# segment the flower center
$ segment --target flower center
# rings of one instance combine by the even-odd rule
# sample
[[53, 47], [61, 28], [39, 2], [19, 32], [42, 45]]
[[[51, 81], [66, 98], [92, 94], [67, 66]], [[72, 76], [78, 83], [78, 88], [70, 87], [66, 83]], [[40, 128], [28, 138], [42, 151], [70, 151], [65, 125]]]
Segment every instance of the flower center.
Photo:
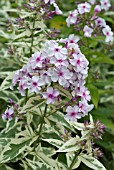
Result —
[[63, 76], [63, 72], [59, 72], [59, 76]]
[[64, 61], [61, 59], [56, 61], [60, 62], [58, 63], [62, 63]]
[[59, 49], [57, 48], [54, 50], [57, 52], [59, 52]]
[[49, 94], [48, 97], [52, 99], [53, 98], [53, 94]]
[[33, 86], [37, 86], [37, 83], [35, 82], [33, 82]]
[[78, 59], [76, 63], [79, 65], [80, 64], [80, 60]]
[[73, 39], [72, 41], [71, 39], [70, 43], [74, 43]]
[[76, 112], [71, 112], [70, 115], [72, 117], [74, 117], [76, 114]]
[[40, 57], [37, 57], [36, 60], [37, 64], [40, 60]]

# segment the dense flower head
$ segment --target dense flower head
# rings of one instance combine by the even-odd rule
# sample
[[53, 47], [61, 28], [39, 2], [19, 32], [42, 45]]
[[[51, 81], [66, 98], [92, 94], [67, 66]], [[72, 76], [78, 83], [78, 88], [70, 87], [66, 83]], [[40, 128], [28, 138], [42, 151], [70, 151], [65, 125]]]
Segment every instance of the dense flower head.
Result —
[[[56, 40], [52, 40], [46, 41], [46, 42], [42, 50], [34, 53], [25, 66], [21, 69], [17, 71], [14, 75], [12, 83], [12, 88], [17, 84], [18, 84], [18, 88], [22, 96], [24, 96], [27, 89], [30, 93], [35, 93], [40, 95], [45, 99], [47, 104], [56, 104], [58, 101], [58, 106], [61, 101], [62, 94], [58, 87], [61, 86], [61, 88], [65, 89], [69, 91], [73, 99], [72, 102], [69, 99], [69, 105], [66, 109], [67, 115], [69, 116], [69, 120], [76, 120], [88, 114], [88, 112], [92, 110], [93, 106], [94, 105], [89, 105], [88, 102], [91, 99], [90, 94], [88, 90], [85, 86], [85, 78], [87, 77], [88, 73], [88, 65], [89, 63], [85, 56], [81, 53], [79, 46], [77, 43], [79, 41], [79, 37], [78, 37], [73, 34], [71, 34], [68, 38], [64, 39]], [[71, 114], [69, 113], [71, 112], [67, 110], [72, 110], [72, 107], [75, 113], [77, 114]], [[69, 107], [70, 109], [67, 108]]]

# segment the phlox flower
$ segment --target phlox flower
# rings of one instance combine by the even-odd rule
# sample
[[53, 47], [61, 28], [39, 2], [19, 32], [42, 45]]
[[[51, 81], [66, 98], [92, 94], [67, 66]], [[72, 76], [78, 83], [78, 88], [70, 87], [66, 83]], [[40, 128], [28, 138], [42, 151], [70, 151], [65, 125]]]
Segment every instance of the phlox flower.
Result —
[[47, 87], [47, 92], [43, 92], [43, 94], [42, 92], [43, 98], [47, 99], [47, 104], [51, 104], [50, 103], [54, 104], [57, 99], [57, 98], [60, 94], [60, 92], [58, 90], [54, 89], [51, 87]]
[[77, 119], [80, 119], [82, 115], [79, 113], [79, 107], [77, 106], [71, 107], [73, 106], [68, 106], [66, 109], [67, 115], [66, 113], [65, 118], [66, 120], [77, 121]]
[[80, 86], [78, 91], [76, 92], [77, 94], [77, 96], [79, 96], [83, 99], [88, 100], [86, 101], [90, 101], [91, 97], [90, 96], [90, 92], [86, 87], [82, 86]]
[[98, 26], [105, 27], [106, 25], [106, 23], [104, 19], [100, 17], [95, 20], [95, 24]]
[[82, 72], [82, 70], [86, 68], [88, 64], [88, 62], [85, 58], [80, 52], [79, 54], [75, 54], [71, 55], [73, 56], [73, 59], [70, 59], [70, 63], [74, 66], [75, 66], [76, 73], [77, 72]]
[[59, 41], [59, 42], [67, 44], [66, 45], [67, 48], [68, 44], [72, 43], [76, 43], [80, 40], [79, 36], [75, 36], [74, 34], [70, 34], [68, 38], [64, 39], [61, 38]]
[[54, 56], [58, 59], [64, 57], [64, 54], [66, 57], [67, 53], [67, 49], [62, 47], [63, 46], [59, 46], [57, 43], [53, 43], [52, 41], [51, 47], [50, 45], [47, 52], [48, 54], [48, 56], [53, 57]]
[[24, 78], [20, 80], [19, 83], [19, 89], [22, 96], [25, 96], [25, 91], [28, 87], [28, 78], [26, 77], [22, 77]]
[[87, 12], [88, 14], [90, 12], [91, 6], [89, 3], [85, 2], [86, 3], [82, 3], [78, 5], [78, 10], [80, 14], [83, 14]]
[[94, 12], [97, 13], [101, 11], [101, 6], [100, 5], [96, 5], [94, 9]]
[[103, 9], [107, 11], [111, 6], [110, 1], [108, 0], [100, 0], [101, 5], [101, 9]]
[[86, 25], [85, 25], [83, 30], [84, 32], [84, 36], [87, 37], [91, 37], [92, 35], [93, 29], [89, 27]]
[[45, 83], [45, 81], [37, 76], [33, 76], [29, 85], [29, 88], [31, 92], [34, 92], [38, 94], [41, 89], [41, 85], [42, 87]]
[[87, 102], [87, 100], [83, 99], [80, 101], [79, 102], [79, 112], [82, 112], [84, 117], [85, 115], [89, 114], [87, 113], [89, 112], [93, 109], [94, 105], [92, 104], [89, 105]]
[[103, 27], [103, 31], [102, 29], [104, 36], [105, 34], [106, 38], [105, 41], [108, 42], [112, 42], [114, 40], [113, 33], [111, 30], [112, 29], [108, 26], [107, 25], [104, 29]]
[[66, 21], [68, 28], [71, 24], [75, 24], [75, 23], [77, 20], [78, 11], [76, 10], [72, 11], [70, 11], [68, 18], [67, 17]]
[[39, 67], [41, 68], [42, 66], [43, 58], [44, 60], [45, 56], [44, 58], [40, 52], [35, 52], [32, 56], [31, 60], [30, 61], [33, 69]]
[[73, 75], [73, 73], [69, 71], [66, 67], [62, 66], [60, 67], [55, 69], [54, 67], [54, 69], [50, 69], [48, 72], [48, 74], [51, 78], [53, 82], [57, 82], [58, 81], [60, 85], [64, 87], [67, 86], [68, 82], [67, 82], [70, 78], [71, 80], [71, 78]]
[[4, 120], [8, 120], [6, 119], [11, 120], [12, 120], [13, 114], [14, 116], [14, 112], [13, 108], [9, 108], [8, 110], [8, 107], [3, 115], [2, 113], [2, 119]]

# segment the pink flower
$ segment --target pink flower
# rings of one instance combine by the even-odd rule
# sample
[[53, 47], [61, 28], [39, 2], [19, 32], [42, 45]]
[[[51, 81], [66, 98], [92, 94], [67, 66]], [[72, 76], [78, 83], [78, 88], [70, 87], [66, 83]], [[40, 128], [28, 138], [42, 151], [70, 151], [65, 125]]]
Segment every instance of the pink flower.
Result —
[[94, 105], [93, 104], [89, 105], [87, 102], [87, 100], [83, 99], [80, 101], [79, 102], [79, 112], [81, 112], [85, 115], [84, 116], [88, 114], [88, 112], [89, 112], [93, 109]]
[[103, 27], [103, 31], [102, 29], [104, 36], [105, 34], [106, 38], [105, 41], [108, 42], [112, 42], [114, 40], [113, 33], [111, 30], [112, 29], [108, 26], [107, 25], [104, 29]]
[[82, 3], [78, 5], [78, 10], [80, 14], [83, 14], [87, 12], [88, 14], [90, 12], [91, 6], [89, 3], [85, 2], [86, 3]]
[[98, 26], [105, 27], [106, 25], [106, 23], [104, 19], [99, 17], [99, 19], [98, 17], [95, 21], [95, 24]]
[[57, 43], [53, 43], [52, 41], [52, 43], [49, 47], [48, 52], [47, 50], [48, 56], [53, 57], [55, 56], [57, 59], [64, 57], [64, 54], [66, 57], [67, 53], [67, 49], [62, 47], [63, 46], [59, 46]]
[[100, 5], [96, 5], [94, 9], [94, 13], [97, 13], [101, 11], [101, 6]]
[[68, 106], [66, 110], [67, 114], [66, 113], [65, 118], [67, 120], [76, 121], [78, 121], [76, 120], [81, 118], [81, 114], [79, 112], [79, 107], [77, 106], [73, 106], [75, 107]]
[[77, 95], [81, 97], [81, 98], [86, 100], [89, 101], [90, 101], [91, 97], [90, 98], [90, 93], [88, 89], [85, 87], [83, 86], [79, 88], [79, 91], [77, 91]]
[[87, 66], [88, 65], [88, 61], [86, 59], [83, 55], [84, 54], [78, 53], [80, 54], [73, 54], [74, 59], [70, 59], [70, 63], [74, 66], [75, 66], [75, 70], [78, 72], [82, 72]]
[[54, 104], [57, 99], [57, 98], [60, 94], [58, 90], [55, 89], [55, 90], [51, 87], [47, 87], [47, 92], [43, 92], [43, 94], [42, 94], [45, 99], [47, 99], [47, 104], [51, 104], [50, 103]]
[[41, 79], [37, 76], [33, 76], [31, 81], [29, 85], [30, 87], [29, 88], [31, 92], [39, 93], [40, 89], [41, 91], [41, 85], [42, 87], [45, 83], [46, 82], [42, 79]]
[[28, 87], [28, 83], [27, 85], [28, 81], [26, 77], [25, 78], [23, 77], [24, 78], [20, 80], [19, 85], [19, 89], [22, 96], [25, 96], [25, 89], [29, 88]]
[[86, 25], [85, 25], [83, 30], [84, 32], [84, 36], [87, 37], [91, 37], [92, 35], [93, 29], [89, 27]]
[[9, 119], [7, 120], [12, 120], [13, 114], [14, 116], [14, 112], [13, 108], [9, 108], [8, 110], [8, 107], [3, 115], [2, 113], [2, 119], [4, 120]]
[[41, 68], [42, 66], [43, 58], [44, 60], [45, 56], [44, 58], [40, 52], [35, 52], [32, 56], [31, 60], [30, 61], [32, 65], [32, 67], [33, 69], [39, 67]]
[[73, 77], [73, 73], [69, 71], [66, 67], [62, 66], [61, 67], [51, 70], [51, 68], [48, 72], [48, 74], [51, 78], [53, 82], [57, 82], [58, 81], [60, 85], [64, 87], [67, 86], [68, 83], [67, 80], [71, 79], [72, 75]]
[[100, 0], [101, 5], [101, 9], [103, 9], [107, 11], [111, 6], [110, 1], [108, 0]]
[[75, 23], [77, 20], [78, 11], [76, 10], [72, 11], [71, 10], [70, 14], [66, 20], [66, 21], [68, 28], [71, 24], [75, 24]]

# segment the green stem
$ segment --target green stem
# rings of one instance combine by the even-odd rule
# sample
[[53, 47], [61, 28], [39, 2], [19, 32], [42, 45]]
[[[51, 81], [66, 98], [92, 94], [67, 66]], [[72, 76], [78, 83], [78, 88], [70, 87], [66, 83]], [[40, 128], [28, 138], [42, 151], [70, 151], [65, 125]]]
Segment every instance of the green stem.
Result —
[[78, 154], [77, 152], [76, 152], [72, 162], [69, 168], [68, 169], [68, 170], [72, 170], [73, 167], [76, 161]]
[[31, 41], [30, 54], [30, 58], [33, 52], [32, 50], [34, 39], [34, 31], [35, 25], [36, 15], [35, 13], [35, 17], [33, 19], [33, 26], [31, 32]]
[[38, 133], [39, 137], [38, 136], [38, 140], [39, 138], [41, 134], [42, 128], [44, 123], [44, 119], [47, 112], [47, 106], [49, 105], [46, 104], [44, 112], [44, 115], [42, 117], [40, 127]]
[[26, 89], [25, 101], [25, 105], [27, 103], [28, 97], [28, 89]]

